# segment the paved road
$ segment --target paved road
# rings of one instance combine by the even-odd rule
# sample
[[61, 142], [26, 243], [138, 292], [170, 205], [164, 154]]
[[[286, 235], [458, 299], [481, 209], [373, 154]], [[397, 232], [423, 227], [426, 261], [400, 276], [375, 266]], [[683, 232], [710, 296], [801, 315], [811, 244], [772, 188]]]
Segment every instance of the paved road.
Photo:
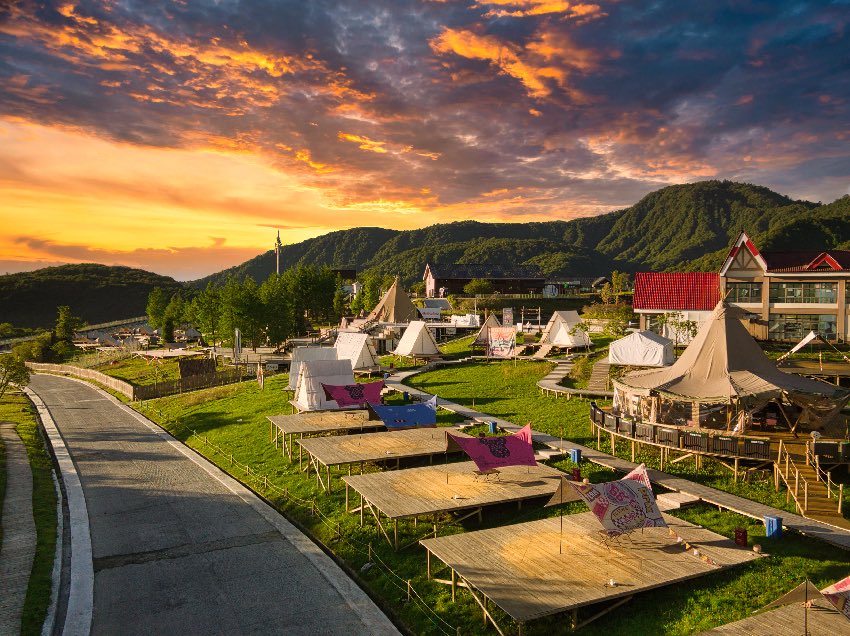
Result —
[[94, 569], [93, 634], [248, 634], [253, 633], [320, 634], [397, 634], [395, 628], [365, 594], [319, 549], [257, 497], [110, 396], [83, 383], [55, 376], [34, 375], [30, 386], [46, 404], [61, 433], [78, 470], [88, 508]]

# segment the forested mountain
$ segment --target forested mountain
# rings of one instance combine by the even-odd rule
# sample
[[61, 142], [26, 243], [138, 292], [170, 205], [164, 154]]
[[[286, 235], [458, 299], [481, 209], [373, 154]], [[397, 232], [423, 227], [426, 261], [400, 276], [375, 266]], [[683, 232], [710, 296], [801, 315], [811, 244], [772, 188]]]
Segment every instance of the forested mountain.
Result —
[[144, 315], [148, 296], [153, 287], [158, 286], [172, 292], [183, 288], [182, 284], [169, 277], [162, 276], [143, 270], [124, 267], [93, 264], [80, 264], [45, 268], [34, 271], [0, 276], [0, 323], [9, 322], [18, 327], [49, 327], [55, 323], [58, 306], [68, 305], [74, 314], [91, 324]]
[[[629, 208], [596, 217], [543, 223], [499, 224], [465, 221], [406, 231], [359, 228], [336, 232], [283, 248], [282, 266], [303, 265], [349, 266], [384, 274], [398, 274], [407, 285], [421, 279], [426, 261], [444, 263], [535, 264], [549, 277], [606, 275], [613, 269], [627, 271], [687, 269], [717, 270], [738, 232], [745, 229], [761, 249], [832, 248], [850, 243], [850, 196], [827, 205], [793, 200], [761, 186], [724, 181], [709, 181], [667, 187], [651, 193]], [[240, 266], [191, 283], [202, 287], [208, 280], [223, 281], [229, 273], [264, 280], [274, 270], [274, 254], [271, 250]]]
[[[745, 229], [761, 250], [850, 248], [850, 195], [827, 205], [792, 200], [763, 187], [726, 181], [707, 181], [667, 187], [651, 193], [629, 208], [595, 217], [564, 221], [495, 224], [465, 221], [406, 231], [369, 227], [338, 231], [282, 248], [282, 268], [304, 265], [347, 267], [401, 276], [404, 285], [420, 281], [426, 263], [534, 264], [550, 277], [608, 275], [614, 268], [626, 272], [668, 270], [717, 271], [738, 233]], [[69, 304], [75, 312], [91, 323], [144, 314], [146, 296], [154, 285], [176, 290], [181, 285], [169, 278], [137, 270], [90, 265], [53, 268], [0, 277], [0, 322], [9, 321], [18, 326], [52, 325], [57, 305]], [[269, 251], [233, 268], [187, 284], [199, 289], [211, 280], [221, 284], [230, 275], [262, 282], [275, 270], [274, 251]]]

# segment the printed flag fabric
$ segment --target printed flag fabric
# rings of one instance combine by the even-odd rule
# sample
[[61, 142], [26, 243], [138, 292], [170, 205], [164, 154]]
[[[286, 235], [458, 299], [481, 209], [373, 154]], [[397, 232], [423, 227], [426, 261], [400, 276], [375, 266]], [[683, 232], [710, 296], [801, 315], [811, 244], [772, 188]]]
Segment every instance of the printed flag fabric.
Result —
[[437, 408], [437, 402], [438, 398], [435, 394], [431, 399], [427, 400], [424, 404], [436, 412]]
[[537, 466], [530, 440], [530, 425], [523, 429], [512, 435], [471, 438], [459, 438], [447, 432], [447, 436], [464, 452], [470, 457], [480, 471], [486, 471], [514, 465]]
[[346, 407], [350, 406], [363, 405], [367, 403], [380, 403], [381, 397], [381, 391], [384, 386], [384, 380], [368, 383], [357, 383], [350, 385], [329, 385], [321, 383], [328, 399], [336, 401], [339, 407]]
[[417, 428], [436, 428], [436, 412], [426, 404], [417, 404], [397, 406], [386, 406], [375, 404], [369, 404], [369, 408], [378, 416], [389, 430], [399, 430]]
[[511, 357], [515, 352], [516, 333], [513, 327], [491, 327], [488, 331], [488, 356], [493, 357]]
[[836, 608], [850, 620], [850, 576], [847, 577], [820, 591]]
[[634, 480], [642, 484], [651, 491], [652, 487], [651, 482], [648, 476], [647, 469], [644, 463], [642, 463], [623, 477], [622, 480]]
[[622, 535], [642, 528], [653, 527], [667, 527], [656, 503], [652, 491], [638, 481], [631, 479], [625, 479], [598, 484], [589, 484], [570, 482], [570, 484], [585, 502], [600, 522], [605, 532], [612, 537]]

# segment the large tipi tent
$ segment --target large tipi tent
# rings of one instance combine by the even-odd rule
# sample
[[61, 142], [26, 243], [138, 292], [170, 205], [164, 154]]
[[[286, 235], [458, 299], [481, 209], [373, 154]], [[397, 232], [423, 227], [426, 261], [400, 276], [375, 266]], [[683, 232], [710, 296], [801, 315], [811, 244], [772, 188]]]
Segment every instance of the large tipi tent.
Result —
[[424, 321], [412, 321], [405, 330], [394, 352], [395, 355], [410, 357], [420, 357], [435, 356], [440, 354], [437, 344], [432, 334]]
[[792, 404], [800, 409], [800, 416], [791, 426], [795, 431], [800, 424], [805, 431], [824, 427], [823, 433], [835, 436], [843, 435], [843, 427], [835, 424], [835, 416], [850, 398], [850, 391], [819, 381], [783, 372], [765, 354], [741, 322], [745, 314], [739, 307], [727, 306], [721, 301], [680, 358], [672, 366], [661, 369], [634, 372], [614, 381], [616, 406], [629, 415], [648, 416], [651, 421], [737, 431], [743, 433], [750, 424], [752, 412], [761, 409], [771, 401]]
[[379, 366], [379, 360], [374, 346], [369, 335], [364, 333], [346, 332], [340, 332], [335, 343], [335, 348], [337, 352], [337, 359], [341, 360], [346, 359], [351, 361], [353, 369], [372, 369]]
[[540, 344], [566, 348], [586, 347], [591, 345], [590, 338], [584, 330], [577, 327], [582, 321], [575, 310], [555, 311], [541, 334]]
[[399, 281], [396, 279], [375, 308], [370, 313], [367, 318], [367, 321], [376, 321], [388, 323], [406, 323], [417, 320], [421, 317], [418, 311], [404, 291], [399, 288]]
[[673, 363], [675, 358], [672, 341], [651, 331], [637, 331], [611, 343], [609, 350], [609, 363], [613, 365], [623, 365], [653, 367], [667, 366]]
[[484, 322], [474, 340], [472, 346], [485, 347], [489, 344], [489, 329], [492, 327], [498, 327], [502, 326], [494, 313], [490, 313]]
[[301, 362], [295, 393], [294, 404], [299, 411], [309, 411], [338, 409], [339, 407], [336, 401], [328, 399], [322, 384], [338, 386], [351, 385], [355, 383], [350, 360], [306, 360]]
[[295, 391], [299, 375], [300, 367], [303, 362], [309, 360], [338, 360], [337, 349], [332, 347], [296, 347], [292, 353], [288, 382], [288, 389]]

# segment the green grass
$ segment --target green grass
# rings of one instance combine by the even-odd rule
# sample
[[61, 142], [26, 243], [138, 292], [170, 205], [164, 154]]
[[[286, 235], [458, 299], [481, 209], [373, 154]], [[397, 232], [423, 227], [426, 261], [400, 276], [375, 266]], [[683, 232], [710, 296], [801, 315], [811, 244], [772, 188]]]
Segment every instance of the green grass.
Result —
[[[412, 634], [433, 634], [493, 634], [482, 622], [480, 609], [464, 589], [453, 604], [449, 588], [426, 578], [424, 551], [415, 547], [395, 553], [377, 534], [371, 521], [361, 529], [358, 516], [344, 513], [344, 493], [335, 470], [335, 493], [326, 495], [270, 442], [267, 415], [291, 412], [283, 391], [286, 375], [267, 378], [265, 392], [249, 382], [148, 401], [141, 410], [181, 439], [260, 493], [312, 536], [332, 550]], [[819, 585], [844, 577], [849, 566], [846, 554], [814, 540], [788, 534], [781, 540], [765, 540], [762, 523], [702, 505], [678, 514], [730, 538], [736, 526], [747, 527], [752, 542], [759, 541], [771, 556], [731, 571], [642, 594], [620, 612], [610, 614], [582, 630], [580, 634], [691, 634], [745, 615], [786, 592], [808, 575]], [[410, 384], [452, 400], [470, 405], [474, 397], [476, 408], [522, 425], [530, 420], [536, 429], [558, 435], [562, 426], [567, 437], [589, 442], [588, 406], [584, 401], [541, 397], [534, 384], [552, 367], [550, 363], [504, 362], [456, 365], [411, 378]], [[451, 523], [440, 530], [447, 534], [515, 523], [560, 514], [558, 509], [529, 505], [519, 514], [514, 506], [498, 506], [486, 511], [482, 527], [471, 519], [461, 524]], [[532, 636], [564, 632], [565, 616], [557, 616], [530, 623], [525, 631]], [[583, 461], [581, 474], [595, 482], [616, 478], [612, 471]], [[405, 542], [425, 534], [427, 525], [414, 528], [411, 522], [401, 522], [400, 535]], [[503, 628], [515, 629], [508, 618], [496, 608], [493, 612]], [[368, 560], [368, 544], [372, 544], [375, 566], [361, 574], [360, 570]], [[564, 458], [553, 465], [567, 472], [576, 466]], [[421, 600], [407, 601], [407, 580]], [[587, 510], [581, 504], [565, 506], [567, 513]], [[247, 476], [240, 464], [251, 465], [252, 474]]]
[[52, 474], [52, 461], [40, 437], [36, 417], [31, 405], [23, 394], [7, 392], [0, 402], [0, 419], [15, 422], [17, 432], [25, 445], [33, 475], [33, 513], [37, 534], [36, 551], [24, 605], [21, 630], [21, 634], [40, 634], [50, 600], [52, 581], [52, 571], [57, 537], [56, 496]]
[[7, 477], [6, 474], [6, 463], [5, 446], [3, 440], [0, 438], [0, 544], [2, 544], [3, 532], [3, 525], [2, 512], [5, 495]]
[[177, 360], [171, 359], [145, 361], [147, 360], [134, 356], [92, 367], [90, 367], [102, 373], [137, 386], [153, 385], [158, 382], [181, 379]]

